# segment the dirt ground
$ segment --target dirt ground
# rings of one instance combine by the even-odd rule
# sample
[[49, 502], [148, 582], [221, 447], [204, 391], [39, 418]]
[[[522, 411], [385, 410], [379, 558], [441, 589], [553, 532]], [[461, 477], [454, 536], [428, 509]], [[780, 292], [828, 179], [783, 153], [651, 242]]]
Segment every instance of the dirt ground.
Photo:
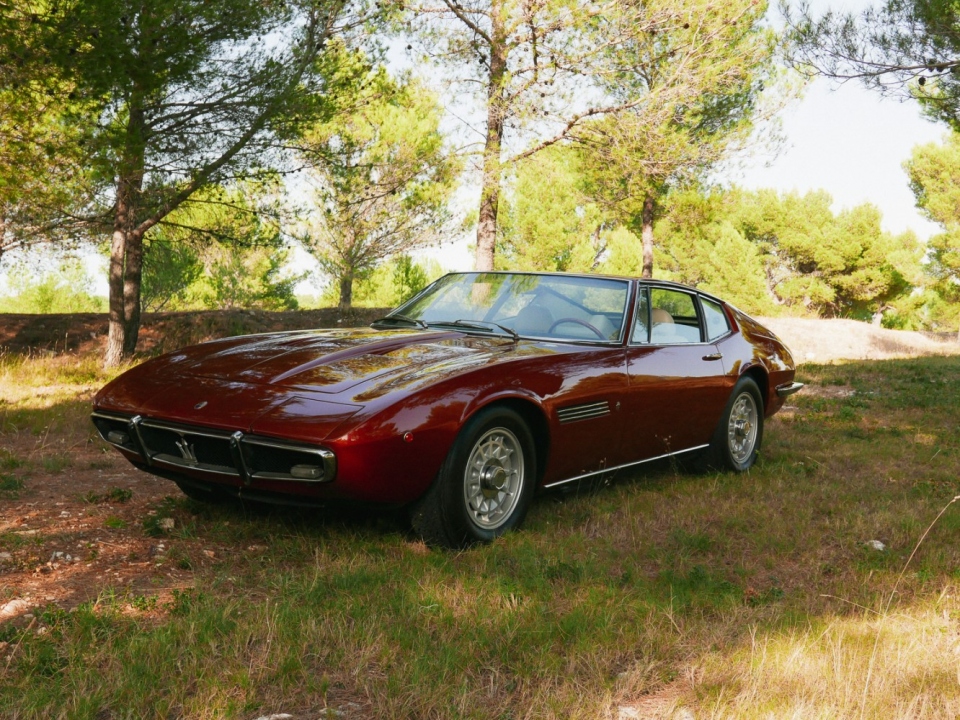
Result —
[[[14, 487], [0, 490], [0, 623], [40, 626], [39, 609], [53, 604], [67, 609], [108, 596], [128, 603], [131, 612], [163, 608], [178, 591], [193, 587], [197, 571], [233, 553], [267, 551], [261, 547], [220, 547], [203, 538], [178, 533], [190, 510], [164, 498], [180, 496], [175, 484], [138, 471], [91, 435], [87, 437], [59, 438], [44, 434], [0, 432], [0, 457], [27, 458], [24, 466], [0, 471], [0, 478], [13, 478]], [[764, 321], [791, 347], [799, 363], [873, 359], [960, 352], [955, 334], [943, 337], [887, 330], [848, 320], [780, 319]], [[188, 341], [237, 331], [265, 331], [296, 327], [362, 325], [383, 312], [377, 310], [341, 319], [333, 310], [308, 314], [237, 313], [198, 313], [148, 317], [143, 331], [146, 345], [165, 347], [178, 338]], [[96, 352], [103, 344], [106, 324], [103, 316], [0, 316], [0, 352]], [[12, 401], [0, 385], [0, 418], [5, 404]], [[96, 388], [84, 388], [80, 399], [91, 400]]]
[[940, 334], [892, 330], [853, 320], [838, 319], [763, 318], [762, 322], [771, 329], [789, 346], [797, 363], [827, 363], [846, 360], [878, 360], [926, 355], [960, 354], [960, 344], [957, 333]]

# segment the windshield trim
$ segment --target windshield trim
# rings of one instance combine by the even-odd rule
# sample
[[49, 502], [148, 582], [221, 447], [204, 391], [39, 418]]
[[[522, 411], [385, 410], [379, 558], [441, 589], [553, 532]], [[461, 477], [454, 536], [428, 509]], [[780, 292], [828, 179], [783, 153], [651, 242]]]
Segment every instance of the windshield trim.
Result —
[[[560, 344], [589, 345], [593, 346], [597, 345], [607, 347], [623, 345], [624, 339], [628, 337], [627, 328], [632, 316], [631, 306], [637, 281], [630, 278], [613, 276], [576, 273], [519, 271], [480, 271], [473, 270], [447, 273], [428, 285], [415, 295], [388, 313], [385, 317], [404, 314], [406, 308], [416, 303], [436, 285], [455, 277], [490, 275], [517, 277], [529, 276], [567, 279], [592, 280], [604, 284], [618, 284], [624, 286], [626, 293], [621, 322], [617, 338], [613, 340], [598, 338], [568, 338], [533, 335], [515, 331], [520, 339]], [[467, 334], [477, 333], [497, 337], [511, 337], [496, 331], [447, 325]], [[426, 321], [428, 325], [432, 325], [434, 321]], [[551, 292], [557, 293], [550, 287]], [[483, 320], [478, 322], [491, 322]]]

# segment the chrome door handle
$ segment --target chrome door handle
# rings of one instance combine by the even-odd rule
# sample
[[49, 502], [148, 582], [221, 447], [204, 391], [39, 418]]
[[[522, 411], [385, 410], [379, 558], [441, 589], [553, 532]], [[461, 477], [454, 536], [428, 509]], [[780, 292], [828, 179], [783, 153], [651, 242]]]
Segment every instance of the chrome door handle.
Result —
[[714, 353], [716, 354], [711, 354], [703, 356], [703, 361], [714, 361], [722, 359], [723, 356], [722, 353]]

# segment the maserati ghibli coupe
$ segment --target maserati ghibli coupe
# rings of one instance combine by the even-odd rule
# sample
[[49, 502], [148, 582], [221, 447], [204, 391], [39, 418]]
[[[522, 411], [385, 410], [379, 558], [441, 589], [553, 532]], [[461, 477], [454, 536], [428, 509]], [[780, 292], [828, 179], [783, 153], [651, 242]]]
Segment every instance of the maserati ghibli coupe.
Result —
[[355, 502], [407, 507], [415, 530], [429, 543], [455, 547], [490, 540], [520, 525], [535, 493], [669, 456], [685, 455], [715, 469], [742, 472], [753, 466], [761, 446], [764, 423], [801, 384], [794, 382], [795, 364], [786, 345], [757, 321], [712, 295], [674, 283], [607, 276], [539, 273], [473, 272], [446, 275], [368, 328], [283, 332], [209, 341], [149, 360], [116, 378], [95, 396], [92, 418], [101, 437], [140, 469], [174, 481], [191, 498], [212, 501], [231, 495], [256, 501], [307, 504]]

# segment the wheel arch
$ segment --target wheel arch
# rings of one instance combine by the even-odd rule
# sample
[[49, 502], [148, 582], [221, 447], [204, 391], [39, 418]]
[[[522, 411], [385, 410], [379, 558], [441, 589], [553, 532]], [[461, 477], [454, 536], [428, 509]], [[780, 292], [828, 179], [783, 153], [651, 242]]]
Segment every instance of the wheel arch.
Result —
[[506, 407], [519, 414], [527, 425], [533, 438], [536, 463], [536, 486], [539, 487], [546, 465], [546, 461], [550, 448], [550, 437], [549, 426], [546, 415], [542, 407], [532, 400], [515, 396], [497, 397], [489, 402], [472, 408], [470, 414], [465, 420], [469, 420], [479, 411], [497, 407]]
[[743, 372], [739, 377], [749, 377], [756, 383], [760, 391], [761, 397], [763, 404], [763, 413], [765, 417], [767, 410], [770, 406], [769, 385], [769, 376], [766, 370], [760, 364], [754, 364]]

